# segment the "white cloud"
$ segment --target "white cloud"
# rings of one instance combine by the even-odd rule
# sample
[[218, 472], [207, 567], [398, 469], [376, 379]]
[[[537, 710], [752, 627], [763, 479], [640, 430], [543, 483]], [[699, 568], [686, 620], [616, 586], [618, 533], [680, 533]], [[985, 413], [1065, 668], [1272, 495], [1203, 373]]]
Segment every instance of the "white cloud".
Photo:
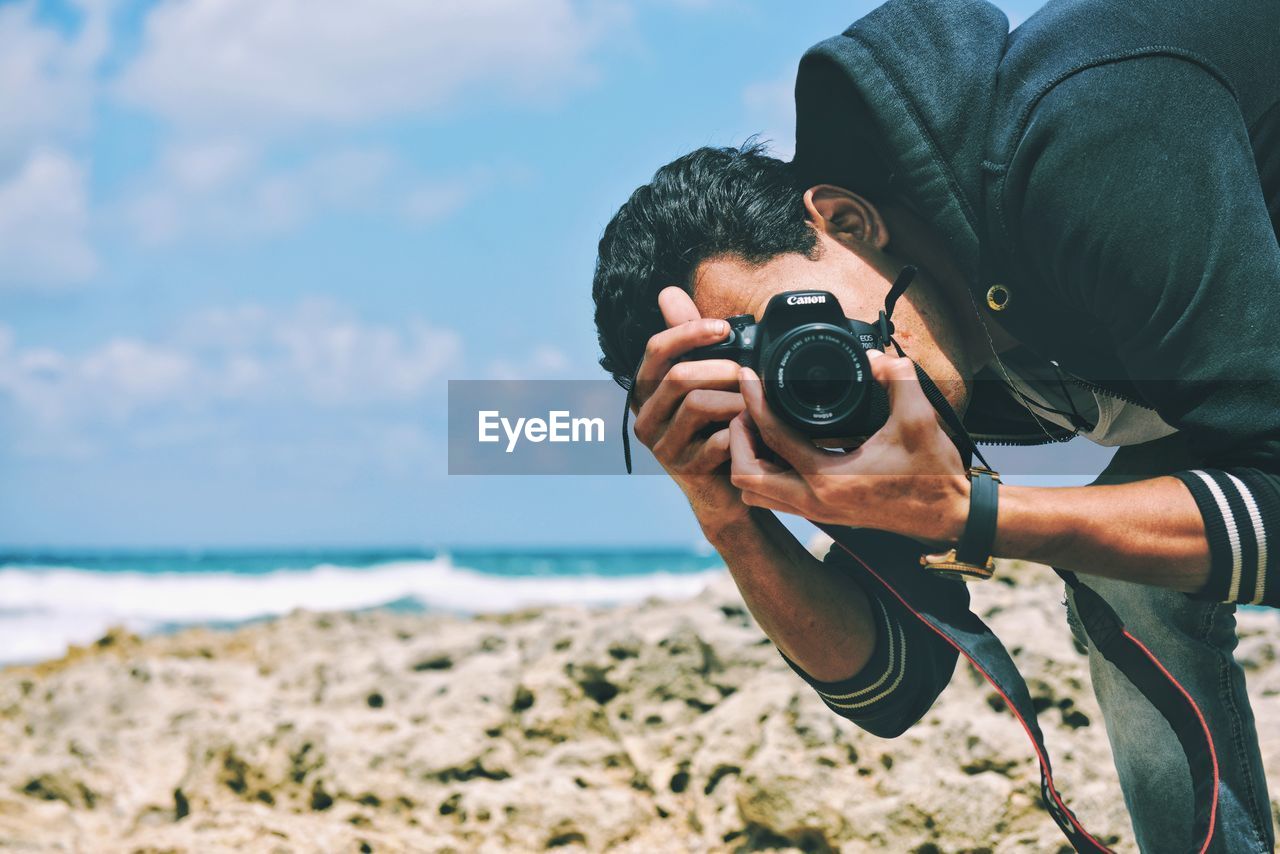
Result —
[[41, 285], [56, 285], [82, 281], [93, 275], [99, 262], [88, 241], [89, 207], [85, 169], [63, 152], [42, 150], [33, 153], [8, 181], [0, 184], [0, 289]]
[[774, 156], [788, 160], [794, 155], [795, 132], [795, 118], [794, 95], [795, 69], [790, 69], [776, 78], [752, 83], [743, 90], [742, 98], [751, 126], [758, 129], [762, 139], [768, 142], [770, 150]]
[[555, 0], [372, 0], [359, 3], [331, 0], [167, 0], [147, 17], [141, 52], [118, 82], [121, 97], [188, 126], [282, 128], [319, 123], [351, 123], [441, 106], [479, 83], [525, 97], [574, 84], [590, 71], [585, 56], [617, 9], [611, 5]]
[[499, 177], [493, 168], [471, 169], [464, 175], [426, 179], [390, 151], [378, 148], [350, 148], [322, 151], [292, 166], [270, 168], [261, 149], [242, 140], [209, 140], [204, 142], [173, 144], [162, 152], [153, 168], [134, 182], [115, 204], [116, 221], [123, 224], [133, 238], [146, 245], [166, 245], [189, 239], [231, 240], [268, 237], [291, 231], [327, 214], [360, 212], [400, 219], [414, 225], [431, 225], [461, 209], [494, 187]]
[[195, 371], [195, 366], [186, 354], [135, 339], [117, 338], [80, 360], [75, 369], [83, 380], [110, 400], [119, 400], [122, 406], [136, 406], [164, 400], [184, 391]]
[[81, 23], [73, 34], [67, 35], [37, 20], [37, 4], [32, 0], [0, 6], [0, 133], [0, 172], [9, 169], [26, 156], [32, 147], [84, 132], [88, 127], [95, 86], [94, 71], [109, 43], [109, 16], [113, 4], [104, 0], [83, 0], [74, 4], [81, 14]]
[[183, 392], [195, 373], [195, 366], [185, 354], [163, 345], [126, 338], [116, 338], [81, 356], [74, 356], [46, 347], [18, 348], [9, 330], [0, 329], [0, 397], [7, 395], [26, 418], [41, 428], [65, 429], [73, 422], [87, 417], [118, 420], [147, 405], [169, 399]]
[[173, 147], [163, 152], [160, 158], [159, 169], [176, 187], [191, 193], [199, 193], [219, 190], [228, 183], [246, 174], [255, 164], [257, 154], [249, 145], [240, 140], [209, 140], [201, 143]]
[[73, 0], [70, 4], [77, 20], [74, 26], [66, 30], [41, 19], [35, 0], [0, 5], [0, 155], [0, 289], [56, 286], [83, 281], [95, 274], [99, 263], [87, 236], [90, 216], [85, 164], [68, 153], [89, 131], [97, 86], [95, 72], [109, 45], [113, 0]]
[[525, 357], [517, 361], [502, 359], [495, 360], [490, 363], [489, 374], [492, 379], [503, 380], [546, 379], [563, 375], [571, 365], [569, 358], [560, 349], [543, 344], [534, 347]]
[[454, 179], [440, 182], [423, 184], [410, 191], [404, 200], [403, 213], [411, 222], [422, 223], [431, 223], [442, 219], [462, 208], [482, 189], [474, 181], [465, 179]]
[[284, 312], [251, 305], [200, 312], [179, 326], [175, 339], [204, 368], [204, 392], [226, 400], [292, 400], [325, 407], [361, 405], [383, 402], [402, 403], [418, 400], [456, 359], [462, 347], [458, 333], [436, 327], [417, 317], [394, 324], [366, 323], [330, 301], [314, 299], [303, 302]]
[[460, 350], [460, 338], [454, 333], [438, 330], [415, 318], [404, 323], [403, 328], [365, 324], [340, 315], [329, 303], [315, 302], [305, 304], [289, 318], [273, 325], [269, 335], [269, 365], [278, 380], [295, 384], [311, 402], [329, 406], [385, 400], [404, 401], [415, 399], [439, 375]]
[[200, 312], [179, 323], [171, 335], [151, 340], [117, 336], [84, 353], [72, 354], [49, 348], [19, 346], [10, 330], [0, 325], [0, 402], [7, 397], [31, 433], [49, 431], [62, 436], [78, 436], [78, 427], [137, 424], [151, 428], [186, 430], [185, 425], [157, 425], [139, 415], [159, 412], [199, 416], [231, 406], [301, 406], [327, 410], [385, 404], [413, 404], [429, 392], [461, 352], [460, 336], [415, 318], [394, 324], [365, 323], [329, 301], [311, 300], [282, 311], [251, 305]]
[[154, 169], [131, 189], [119, 204], [123, 220], [144, 244], [166, 244], [193, 236], [233, 239], [282, 233], [333, 210], [350, 210], [377, 204], [388, 191], [396, 158], [380, 149], [343, 149], [320, 153], [298, 165], [271, 171], [264, 165], [260, 152], [243, 141], [209, 141], [173, 146], [163, 153]]

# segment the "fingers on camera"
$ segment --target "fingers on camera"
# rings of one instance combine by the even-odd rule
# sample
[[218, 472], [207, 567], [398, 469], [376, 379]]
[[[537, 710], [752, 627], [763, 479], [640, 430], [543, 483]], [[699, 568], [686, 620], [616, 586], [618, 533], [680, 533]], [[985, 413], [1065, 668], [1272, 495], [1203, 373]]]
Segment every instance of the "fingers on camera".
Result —
[[680, 324], [700, 319], [700, 313], [691, 296], [679, 286], [669, 286], [662, 289], [658, 296], [658, 303], [665, 322], [670, 327], [674, 327]]
[[729, 461], [730, 457], [730, 432], [727, 427], [720, 429], [708, 436], [706, 440], [696, 445], [689, 459], [684, 467], [685, 471], [691, 473], [711, 473]]
[[878, 379], [887, 386], [890, 408], [890, 418], [900, 433], [912, 438], [920, 438], [931, 434], [937, 424], [935, 410], [923, 393], [914, 363], [909, 359], [897, 357], [873, 360], [872, 367]]
[[[735, 392], [698, 388], [690, 391], [685, 395], [663, 435], [655, 446], [655, 453], [669, 450], [673, 453], [679, 453], [679, 449], [691, 444], [710, 425], [727, 425], [744, 407], [741, 395]], [[727, 447], [727, 432], [724, 438]]]
[[704, 319], [687, 322], [655, 334], [648, 340], [637, 377], [637, 381], [643, 380], [652, 383], [660, 381], [683, 354], [694, 348], [716, 343], [724, 339], [729, 330], [728, 322], [718, 319]]
[[667, 424], [682, 405], [687, 396], [697, 391], [706, 390], [725, 392], [737, 392], [737, 364], [724, 360], [712, 360], [700, 362], [685, 362], [674, 365], [652, 395], [641, 407], [635, 423], [636, 436], [649, 447], [668, 429]]

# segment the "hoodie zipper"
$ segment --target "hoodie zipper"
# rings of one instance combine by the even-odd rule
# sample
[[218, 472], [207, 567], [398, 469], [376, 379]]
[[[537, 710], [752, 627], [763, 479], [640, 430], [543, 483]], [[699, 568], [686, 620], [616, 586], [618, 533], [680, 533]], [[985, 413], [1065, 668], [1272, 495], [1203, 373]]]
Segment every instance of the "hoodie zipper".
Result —
[[[995, 447], [1026, 447], [1064, 442], [1074, 439], [1078, 433], [1066, 433], [1058, 438], [1047, 435], [1040, 433], [1028, 433], [1015, 435], [995, 434], [980, 434], [983, 438], [970, 434], [975, 444], [984, 444]], [[1116, 392], [1062, 369], [1061, 365], [1052, 360], [1046, 360], [1055, 367], [1068, 382], [1078, 385], [1086, 391], [1149, 410], [1153, 410], [1151, 406], [1127, 394]], [[1058, 424], [1052, 428], [1061, 429]]]
[[1127, 404], [1134, 405], [1144, 409], [1153, 410], [1151, 406], [1132, 397], [1100, 386], [1087, 380], [1078, 377], [1073, 374], [1063, 371], [1064, 376], [1070, 381], [1092, 392], [1119, 400]]
[[[1065, 434], [1058, 438], [1041, 434], [1036, 436], [1020, 435], [981, 434], [984, 438], [971, 437], [975, 443], [990, 446], [1031, 446], [1051, 444], [1068, 441], [1079, 434], [1074, 433]], [[1148, 410], [1154, 410], [1151, 406], [1128, 395], [1106, 388], [1061, 369], [1060, 365], [1049, 360], [1056, 366], [1066, 380], [1095, 394], [1114, 399]]]
[[971, 437], [976, 444], [987, 446], [1031, 446], [1052, 444], [1064, 442], [1074, 438], [1076, 434], [1066, 434], [1059, 438], [1047, 437], [1042, 434], [1035, 436], [1005, 435], [989, 434], [979, 434], [975, 436], [971, 434]]

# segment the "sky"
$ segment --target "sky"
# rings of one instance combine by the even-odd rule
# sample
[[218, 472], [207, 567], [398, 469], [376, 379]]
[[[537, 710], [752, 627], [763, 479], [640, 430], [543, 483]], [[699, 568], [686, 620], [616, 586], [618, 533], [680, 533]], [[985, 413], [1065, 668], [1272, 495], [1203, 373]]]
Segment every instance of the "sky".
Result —
[[[793, 135], [792, 82], [803, 49], [840, 31], [875, 5], [858, 2], [790, 4], [743, 0], [164, 0], [153, 2], [7, 0], [0, 10], [0, 546], [65, 548], [689, 544], [698, 530], [676, 488], [662, 477], [450, 477], [446, 472], [444, 412], [448, 379], [600, 379], [589, 293], [595, 243], [617, 206], [660, 165], [697, 146], [737, 144], [757, 132], [789, 157]], [[1015, 24], [1038, 3], [1003, 3]]]

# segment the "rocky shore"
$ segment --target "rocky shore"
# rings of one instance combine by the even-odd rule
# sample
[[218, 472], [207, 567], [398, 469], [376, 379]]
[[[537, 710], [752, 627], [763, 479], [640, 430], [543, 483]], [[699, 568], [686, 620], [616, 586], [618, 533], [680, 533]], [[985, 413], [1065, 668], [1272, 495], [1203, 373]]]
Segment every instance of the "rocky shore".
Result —
[[[595, 610], [556, 608], [467, 619], [382, 612], [296, 615], [227, 632], [199, 630], [142, 640], [119, 631], [58, 661], [0, 671], [0, 850], [90, 852], [435, 852], [576, 850], [642, 852], [789, 850], [929, 852], [1058, 851], [1063, 841], [1039, 803], [1038, 778], [1028, 741], [972, 670], [962, 663], [947, 691], [921, 724], [896, 740], [878, 740], [830, 713], [755, 627], [727, 575], [695, 599]], [[1087, 666], [1063, 623], [1060, 586], [1046, 569], [1025, 565], [1005, 567], [1000, 581], [975, 587], [976, 607], [1009, 645], [1031, 686], [1063, 786], [1078, 815], [1120, 848], [1133, 849], [1100, 715], [1089, 689]], [[1280, 622], [1274, 612], [1241, 614], [1241, 644], [1273, 789], [1280, 789]]]

